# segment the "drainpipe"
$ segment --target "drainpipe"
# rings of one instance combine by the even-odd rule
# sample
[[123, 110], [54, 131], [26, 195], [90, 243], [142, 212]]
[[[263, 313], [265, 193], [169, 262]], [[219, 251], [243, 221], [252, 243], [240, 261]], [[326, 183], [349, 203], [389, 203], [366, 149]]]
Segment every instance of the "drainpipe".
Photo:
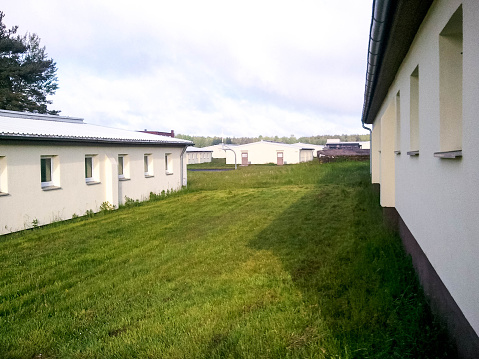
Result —
[[363, 110], [362, 117], [362, 127], [370, 132], [370, 174], [372, 174], [372, 158], [371, 154], [372, 148], [372, 130], [364, 125], [368, 117], [373, 95], [376, 85], [382, 61], [383, 54], [386, 46], [387, 38], [387, 32], [385, 27], [385, 23], [388, 17], [393, 0], [373, 0], [373, 14], [371, 22], [369, 40], [368, 51], [367, 68], [365, 89]]
[[181, 180], [181, 187], [185, 186], [184, 185], [184, 153], [185, 153], [188, 146], [185, 146], [182, 151], [180, 156], [181, 174], [180, 176]]
[[222, 148], [224, 151], [229, 150], [233, 152], [235, 157], [235, 171], [237, 168], [237, 163], [236, 152], [230, 148], [225, 146], [224, 142], [223, 144], [222, 142]]
[[367, 130], [369, 131], [370, 135], [370, 175], [372, 175], [372, 157], [371, 153], [372, 149], [372, 129], [369, 128], [365, 126], [364, 122], [362, 122], [362, 127]]

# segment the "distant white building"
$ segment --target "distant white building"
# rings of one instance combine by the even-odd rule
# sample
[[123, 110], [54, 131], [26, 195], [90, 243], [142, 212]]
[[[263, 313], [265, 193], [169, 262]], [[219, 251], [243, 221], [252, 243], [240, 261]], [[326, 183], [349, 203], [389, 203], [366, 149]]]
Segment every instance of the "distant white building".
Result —
[[360, 144], [360, 148], [363, 149], [370, 149], [370, 146], [371, 142], [369, 141], [360, 141], [359, 144]]
[[304, 147], [308, 147], [313, 148], [313, 157], [317, 157], [317, 152], [324, 149], [324, 145], [319, 145], [309, 144], [299, 142], [294, 144], [294, 145]]
[[370, 149], [370, 141], [359, 141], [353, 142], [355, 141], [343, 142], [339, 140], [341, 139], [327, 139], [326, 146], [325, 144], [326, 149], [351, 149], [355, 148], [360, 149]]
[[195, 164], [211, 162], [212, 160], [212, 155], [213, 151], [212, 150], [208, 150], [205, 148], [200, 148], [192, 146], [188, 146], [186, 150], [188, 162], [188, 164]]
[[251, 164], [264, 164], [273, 163], [278, 165], [291, 164], [312, 161], [314, 149], [309, 145], [286, 144], [277, 142], [265, 141], [256, 142], [232, 147], [230, 148], [234, 151], [226, 151], [226, 164], [235, 164], [235, 153], [237, 164], [244, 166]]
[[75, 215], [83, 215], [88, 211], [97, 212], [103, 203], [116, 207], [124, 202], [126, 197], [136, 200], [148, 199], [151, 192], [158, 193], [168, 190], [177, 190], [187, 184], [187, 177], [185, 153], [186, 149], [192, 142], [170, 137], [98, 126], [84, 123], [83, 119], [67, 117], [34, 114], [0, 110], [0, 234], [11, 232], [70, 218]]
[[228, 152], [224, 150], [224, 147], [229, 148], [233, 148], [237, 145], [231, 144], [218, 144], [214, 145], [201, 148], [204, 150], [212, 151], [212, 158], [226, 158], [226, 152]]

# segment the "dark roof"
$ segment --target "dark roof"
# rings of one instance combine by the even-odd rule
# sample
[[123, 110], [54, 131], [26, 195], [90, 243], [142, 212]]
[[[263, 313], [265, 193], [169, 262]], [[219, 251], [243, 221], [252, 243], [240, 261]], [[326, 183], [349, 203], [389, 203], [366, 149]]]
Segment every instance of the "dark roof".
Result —
[[[373, 4], [373, 11], [370, 34], [370, 42], [368, 56], [368, 69], [362, 118], [363, 123], [372, 124], [383, 102], [400, 66], [410, 47], [420, 26], [424, 19], [431, 5], [434, 0], [375, 0]], [[374, 17], [378, 14], [384, 16], [380, 19]], [[377, 51], [371, 52], [372, 47], [377, 47]], [[385, 9], [382, 14], [378, 9]]]

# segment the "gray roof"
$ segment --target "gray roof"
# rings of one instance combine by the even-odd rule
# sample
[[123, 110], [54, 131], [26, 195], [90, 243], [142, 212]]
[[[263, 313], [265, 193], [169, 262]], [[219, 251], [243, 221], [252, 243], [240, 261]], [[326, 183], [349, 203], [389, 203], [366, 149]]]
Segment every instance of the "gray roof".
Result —
[[187, 147], [186, 152], [214, 152], [211, 150], [205, 148], [207, 147], [203, 148], [200, 148], [192, 146], [188, 146], [190, 147]]
[[84, 123], [83, 119], [63, 116], [44, 115], [10, 111], [0, 110], [0, 139], [24, 139], [37, 140], [41, 139], [48, 140], [78, 141], [87, 142], [147, 144], [184, 145], [182, 146], [192, 145], [191, 141], [169, 137], [133, 131], [88, 124]]

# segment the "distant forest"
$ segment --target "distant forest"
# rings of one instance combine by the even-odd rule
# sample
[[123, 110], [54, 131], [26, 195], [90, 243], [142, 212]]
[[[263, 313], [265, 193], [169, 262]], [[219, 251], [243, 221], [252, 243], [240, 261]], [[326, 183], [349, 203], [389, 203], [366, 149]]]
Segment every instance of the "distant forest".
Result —
[[[286, 143], [291, 144], [299, 142], [311, 144], [322, 145], [326, 144], [327, 139], [338, 138], [343, 142], [350, 142], [369, 141], [369, 135], [348, 135], [342, 134], [344, 135], [321, 135], [306, 137], [302, 137], [296, 138], [293, 134], [289, 137], [269, 136], [247, 137], [226, 137], [223, 141], [227, 144], [237, 144], [237, 145], [255, 142], [262, 140]], [[174, 137], [193, 141], [196, 147], [204, 147], [222, 143], [222, 138], [216, 136], [212, 137], [208, 136], [195, 136], [179, 134]]]

